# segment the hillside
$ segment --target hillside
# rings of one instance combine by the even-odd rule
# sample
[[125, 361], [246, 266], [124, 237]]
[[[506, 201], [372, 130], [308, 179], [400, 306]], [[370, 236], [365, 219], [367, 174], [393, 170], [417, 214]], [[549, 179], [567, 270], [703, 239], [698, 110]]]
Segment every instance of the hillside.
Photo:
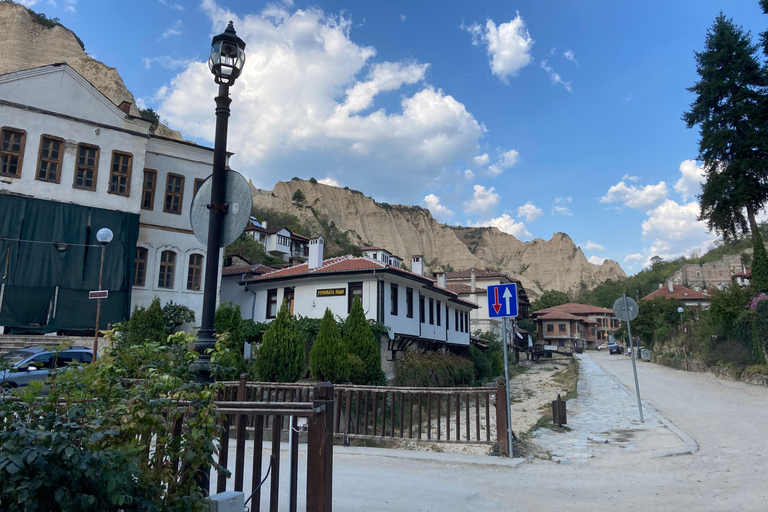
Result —
[[[591, 264], [567, 234], [555, 233], [549, 241], [538, 238], [530, 242], [523, 242], [493, 227], [481, 228], [466, 228], [439, 224], [427, 209], [415, 206], [391, 205], [377, 202], [358, 191], [325, 185], [312, 181], [294, 179], [289, 182], [278, 182], [272, 191], [252, 187], [253, 203], [257, 211], [272, 211], [295, 216], [306, 233], [311, 236], [322, 234], [327, 237], [329, 228], [334, 228], [334, 234], [328, 248], [334, 250], [340, 236], [346, 235], [352, 244], [384, 247], [403, 258], [408, 265], [412, 256], [419, 254], [424, 256], [428, 271], [444, 269], [488, 268], [505, 272], [520, 279], [533, 298], [549, 288], [576, 295], [584, 287], [590, 289], [610, 279], [617, 280], [626, 276], [618, 263], [608, 260], [602, 265]], [[298, 205], [292, 199], [297, 190], [301, 190], [306, 199]]]

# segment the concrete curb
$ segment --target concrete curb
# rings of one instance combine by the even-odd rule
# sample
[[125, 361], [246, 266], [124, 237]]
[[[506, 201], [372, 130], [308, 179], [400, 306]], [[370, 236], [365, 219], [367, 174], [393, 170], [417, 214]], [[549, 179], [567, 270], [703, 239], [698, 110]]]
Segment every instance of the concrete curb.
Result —
[[527, 459], [519, 458], [512, 458], [489, 456], [482, 456], [462, 454], [433, 452], [382, 448], [354, 447], [334, 446], [334, 455], [357, 455], [374, 456], [412, 460], [421, 460], [433, 462], [441, 462], [459, 464], [467, 464], [515, 468], [523, 463], [527, 462]]
[[[699, 445], [695, 440], [680, 429], [670, 420], [665, 417], [660, 413], [651, 405], [641, 398], [641, 402], [645, 412], [659, 421], [677, 435], [686, 446], [685, 450], [674, 452], [665, 452], [653, 456], [653, 458], [657, 458], [680, 455], [692, 455], [699, 450]], [[628, 388], [594, 359], [589, 358], [596, 364], [622, 389], [629, 395], [634, 397], [636, 394]]]

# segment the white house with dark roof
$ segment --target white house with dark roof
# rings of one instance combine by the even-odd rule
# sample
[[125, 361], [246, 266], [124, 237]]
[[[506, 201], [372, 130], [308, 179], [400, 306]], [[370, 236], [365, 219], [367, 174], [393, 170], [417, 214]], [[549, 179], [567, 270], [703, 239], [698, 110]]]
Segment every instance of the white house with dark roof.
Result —
[[304, 263], [308, 258], [308, 248], [309, 238], [303, 236], [293, 232], [284, 227], [267, 228], [267, 221], [260, 223], [252, 219], [250, 223], [245, 228], [244, 232], [253, 239], [265, 246], [266, 251], [270, 256], [282, 259], [293, 264]]
[[401, 268], [402, 264], [402, 259], [398, 256], [383, 248], [372, 246], [364, 246], [360, 248], [364, 256], [376, 260], [382, 261], [384, 264], [391, 265], [396, 268]]

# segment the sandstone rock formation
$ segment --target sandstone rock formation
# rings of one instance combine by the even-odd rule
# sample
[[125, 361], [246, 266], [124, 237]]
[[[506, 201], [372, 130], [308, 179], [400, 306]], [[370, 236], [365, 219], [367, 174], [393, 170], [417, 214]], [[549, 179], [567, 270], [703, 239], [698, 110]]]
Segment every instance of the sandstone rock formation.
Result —
[[[108, 66], [86, 54], [72, 31], [60, 25], [49, 27], [37, 22], [25, 7], [14, 3], [0, 1], [0, 75], [22, 70], [58, 63], [66, 62], [113, 102], [119, 106], [124, 100], [131, 103], [130, 115], [139, 116], [139, 111], [135, 104], [135, 98], [127, 88], [116, 69]], [[161, 124], [155, 132], [157, 135], [182, 140], [180, 132], [172, 130]]]
[[[505, 272], [521, 280], [531, 296], [535, 297], [545, 290], [552, 289], [575, 294], [583, 286], [590, 289], [609, 279], [617, 280], [626, 276], [617, 262], [608, 260], [600, 266], [589, 263], [583, 253], [565, 233], [555, 233], [550, 240], [536, 239], [530, 242], [523, 242], [495, 228], [466, 228], [450, 226], [438, 223], [426, 208], [378, 203], [361, 192], [295, 179], [289, 182], [278, 182], [272, 191], [252, 188], [254, 206], [262, 210], [271, 210], [295, 215], [313, 236], [323, 232], [322, 220], [326, 225], [332, 222], [359, 244], [383, 247], [403, 258], [408, 265], [412, 255], [423, 254], [428, 270], [448, 269], [487, 268]], [[296, 205], [292, 200], [294, 193], [300, 189], [306, 198], [304, 205]]]

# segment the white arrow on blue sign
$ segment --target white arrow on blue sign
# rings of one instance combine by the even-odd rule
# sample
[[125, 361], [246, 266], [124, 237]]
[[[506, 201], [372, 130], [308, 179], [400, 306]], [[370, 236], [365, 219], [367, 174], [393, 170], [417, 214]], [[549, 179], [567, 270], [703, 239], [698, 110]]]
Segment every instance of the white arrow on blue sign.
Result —
[[496, 285], [487, 287], [488, 297], [488, 303], [489, 317], [493, 318], [498, 317], [518, 317], [518, 296], [516, 283]]

